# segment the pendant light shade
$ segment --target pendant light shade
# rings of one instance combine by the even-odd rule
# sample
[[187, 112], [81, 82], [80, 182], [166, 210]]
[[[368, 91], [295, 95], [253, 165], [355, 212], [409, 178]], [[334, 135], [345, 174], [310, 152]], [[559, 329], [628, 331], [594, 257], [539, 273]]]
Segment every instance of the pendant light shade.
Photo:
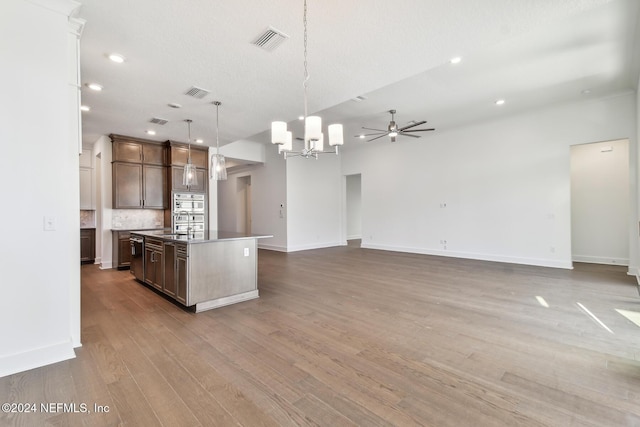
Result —
[[278, 154], [282, 153], [283, 152], [288, 152], [292, 151], [292, 142], [293, 138], [292, 136], [292, 132], [288, 131], [286, 133], [285, 143], [283, 144], [279, 144], [278, 147]]
[[329, 140], [329, 145], [334, 146], [343, 145], [344, 141], [343, 140], [343, 128], [342, 124], [332, 124], [328, 126]]
[[219, 107], [222, 103], [218, 101], [214, 101], [213, 103], [216, 107], [216, 154], [211, 156], [211, 162], [210, 177], [216, 181], [225, 180], [227, 179], [227, 175], [225, 158], [219, 151]]
[[183, 180], [182, 184], [185, 186], [193, 186], [198, 184], [197, 179], [196, 167], [192, 164], [191, 159], [190, 149], [191, 137], [191, 126], [192, 120], [188, 119], [184, 121], [186, 121], [188, 125], [188, 155], [187, 162], [184, 166], [183, 175]]
[[220, 154], [216, 154], [211, 156], [211, 170], [212, 178], [217, 181], [220, 180], [227, 180], [227, 174], [225, 161], [225, 157]]
[[273, 121], [272, 124], [272, 144], [276, 144], [281, 145], [286, 143], [287, 123], [282, 121]]

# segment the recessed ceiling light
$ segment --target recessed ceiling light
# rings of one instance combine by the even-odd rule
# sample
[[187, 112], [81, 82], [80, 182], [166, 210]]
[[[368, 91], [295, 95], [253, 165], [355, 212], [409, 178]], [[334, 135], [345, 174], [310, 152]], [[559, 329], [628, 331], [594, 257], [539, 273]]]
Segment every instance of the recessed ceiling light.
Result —
[[108, 56], [110, 60], [116, 63], [122, 63], [126, 60], [125, 59], [122, 55], [115, 53], [113, 53]]
[[503, 99], [499, 99], [495, 101], [495, 105], [500, 106], [505, 104], [505, 100]]
[[196, 139], [195, 142], [198, 143], [202, 144], [203, 143], [203, 139]]
[[149, 135], [154, 135], [157, 133], [153, 130], [148, 130], [145, 132]]
[[362, 134], [360, 135], [359, 136], [360, 139], [364, 139], [365, 137], [366, 136]]
[[591, 93], [591, 90], [589, 89], [585, 89], [581, 91], [582, 96], [583, 95], [587, 95]]
[[304, 120], [304, 116], [300, 116], [299, 115], [298, 120], [302, 120], [300, 121]]
[[81, 105], [80, 110], [82, 111], [86, 111], [84, 112], [90, 111], [90, 107], [85, 105]]
[[90, 89], [96, 91], [101, 91], [103, 90], [103, 86], [99, 85], [101, 84], [93, 83], [88, 83], [87, 86]]
[[169, 103], [168, 105], [169, 107], [177, 109], [182, 108], [182, 105], [177, 103]]
[[460, 63], [462, 58], [460, 57], [454, 57], [450, 59], [450, 63], [452, 64], [456, 64]]

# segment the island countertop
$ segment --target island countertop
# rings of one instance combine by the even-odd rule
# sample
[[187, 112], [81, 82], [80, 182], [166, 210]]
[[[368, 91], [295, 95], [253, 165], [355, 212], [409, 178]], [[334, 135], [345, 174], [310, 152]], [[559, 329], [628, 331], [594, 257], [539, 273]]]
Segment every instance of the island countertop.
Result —
[[204, 230], [204, 232], [200, 232], [203, 237], [195, 237], [184, 234], [177, 234], [170, 231], [160, 229], [158, 230], [132, 230], [131, 233], [137, 235], [145, 237], [151, 237], [166, 241], [177, 242], [182, 242], [190, 244], [196, 244], [223, 241], [251, 239], [269, 238], [274, 236], [265, 234], [253, 234], [221, 230]]

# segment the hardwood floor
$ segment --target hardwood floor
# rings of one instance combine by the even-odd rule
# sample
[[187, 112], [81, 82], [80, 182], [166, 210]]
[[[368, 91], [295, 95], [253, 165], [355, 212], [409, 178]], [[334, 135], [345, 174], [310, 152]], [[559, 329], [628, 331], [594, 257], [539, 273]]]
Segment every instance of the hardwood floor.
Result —
[[543, 426], [640, 426], [640, 328], [616, 309], [640, 313], [638, 289], [624, 267], [577, 264], [573, 271], [368, 250], [350, 246], [292, 253], [259, 251], [259, 299], [194, 315], [135, 281], [128, 271], [100, 270], [94, 265], [82, 266], [82, 345], [75, 359], [0, 379], [0, 402], [86, 404], [90, 413], [0, 413], [0, 425], [172, 426], [278, 426], [289, 425], [352, 426]]

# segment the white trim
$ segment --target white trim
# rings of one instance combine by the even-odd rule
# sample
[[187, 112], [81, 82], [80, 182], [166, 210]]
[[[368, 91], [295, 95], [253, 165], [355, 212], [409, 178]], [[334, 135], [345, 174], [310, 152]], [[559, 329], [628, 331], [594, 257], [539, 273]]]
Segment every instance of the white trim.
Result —
[[475, 253], [422, 249], [422, 248], [401, 247], [376, 244], [370, 244], [362, 243], [360, 248], [382, 250], [430, 255], [477, 260], [486, 261], [528, 265], [567, 269], [573, 269], [572, 261], [564, 261], [549, 259], [527, 258], [502, 255]]
[[72, 359], [76, 357], [72, 340], [16, 354], [0, 357], [0, 377], [6, 376], [70, 359]]
[[287, 247], [287, 252], [294, 252], [306, 250], [326, 248], [330, 247], [343, 246], [347, 243], [337, 242], [327, 242], [325, 243], [314, 244], [295, 246], [291, 247]]
[[276, 251], [283, 252], [287, 252], [287, 248], [284, 246], [273, 245], [263, 244], [259, 244], [258, 247], [258, 249], [262, 249]]
[[589, 256], [577, 255], [573, 255], [572, 258], [574, 262], [580, 262], [597, 264], [614, 265], [629, 266], [629, 258], [610, 258]]
[[33, 4], [51, 11], [62, 14], [69, 17], [74, 15], [78, 11], [81, 6], [80, 2], [72, 0], [26, 0]]
[[196, 313], [229, 305], [249, 300], [259, 298], [259, 292], [258, 289], [243, 293], [230, 296], [202, 302], [195, 304], [195, 309]]
[[100, 269], [104, 270], [105, 269], [110, 269], [114, 268], [113, 263], [112, 261], [108, 261], [106, 262], [101, 262]]

